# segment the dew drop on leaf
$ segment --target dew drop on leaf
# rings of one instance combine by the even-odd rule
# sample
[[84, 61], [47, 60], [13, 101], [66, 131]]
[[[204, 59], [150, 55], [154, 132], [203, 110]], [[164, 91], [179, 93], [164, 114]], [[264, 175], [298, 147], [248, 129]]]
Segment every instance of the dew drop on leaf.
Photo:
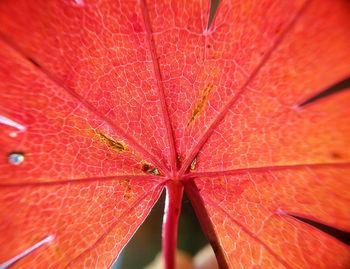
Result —
[[13, 152], [8, 155], [8, 160], [10, 164], [17, 165], [21, 164], [24, 160], [24, 154], [21, 152]]

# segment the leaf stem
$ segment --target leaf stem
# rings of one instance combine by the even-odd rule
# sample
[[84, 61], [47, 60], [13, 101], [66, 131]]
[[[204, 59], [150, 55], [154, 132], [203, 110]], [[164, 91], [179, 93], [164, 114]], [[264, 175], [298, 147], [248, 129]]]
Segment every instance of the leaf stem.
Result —
[[164, 269], [175, 269], [175, 259], [177, 239], [178, 226], [178, 222], [180, 213], [184, 187], [181, 181], [169, 181], [166, 187], [166, 196], [164, 214], [163, 222], [162, 243], [164, 263]]

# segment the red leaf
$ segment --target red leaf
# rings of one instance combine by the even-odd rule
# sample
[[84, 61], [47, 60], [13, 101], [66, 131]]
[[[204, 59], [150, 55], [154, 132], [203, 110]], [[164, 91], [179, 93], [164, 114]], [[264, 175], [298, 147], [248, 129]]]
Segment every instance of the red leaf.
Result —
[[167, 191], [163, 236], [166, 269], [174, 268], [174, 254], [182, 194], [185, 189], [222, 268], [350, 268], [350, 248], [340, 238], [310, 222], [330, 226], [342, 232], [350, 232], [350, 196], [348, 190], [350, 174], [350, 114], [349, 73], [350, 67], [349, 2], [344, 0], [244, 1], [221, 1], [220, 6], [209, 15], [210, 3], [206, 1], [100, 1], [76, 0], [31, 2], [18, 0], [0, 2], [0, 166], [2, 172], [0, 176], [0, 267], [33, 268], [105, 268], [111, 265], [130, 238], [145, 219], [165, 186]]

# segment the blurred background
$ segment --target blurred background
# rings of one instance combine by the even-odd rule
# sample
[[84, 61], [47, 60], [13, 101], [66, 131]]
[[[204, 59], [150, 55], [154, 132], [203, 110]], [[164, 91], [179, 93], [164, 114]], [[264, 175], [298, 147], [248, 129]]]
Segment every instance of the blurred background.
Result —
[[[131, 240], [124, 249], [112, 269], [140, 269], [145, 267], [152, 262], [158, 253], [161, 252], [161, 241], [162, 223], [165, 200], [165, 195], [164, 191], [160, 198], [145, 221], [140, 227]], [[184, 195], [179, 223], [178, 240], [177, 248], [192, 256], [194, 255], [208, 243], [202, 231], [197, 219], [194, 211], [186, 195]]]

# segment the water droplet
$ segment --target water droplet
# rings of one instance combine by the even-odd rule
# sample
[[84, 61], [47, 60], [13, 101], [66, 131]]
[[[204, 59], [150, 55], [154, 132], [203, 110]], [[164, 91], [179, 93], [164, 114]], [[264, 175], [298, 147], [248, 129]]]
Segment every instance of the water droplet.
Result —
[[24, 160], [24, 154], [21, 152], [13, 152], [8, 155], [8, 160], [10, 164], [17, 165], [21, 164]]

